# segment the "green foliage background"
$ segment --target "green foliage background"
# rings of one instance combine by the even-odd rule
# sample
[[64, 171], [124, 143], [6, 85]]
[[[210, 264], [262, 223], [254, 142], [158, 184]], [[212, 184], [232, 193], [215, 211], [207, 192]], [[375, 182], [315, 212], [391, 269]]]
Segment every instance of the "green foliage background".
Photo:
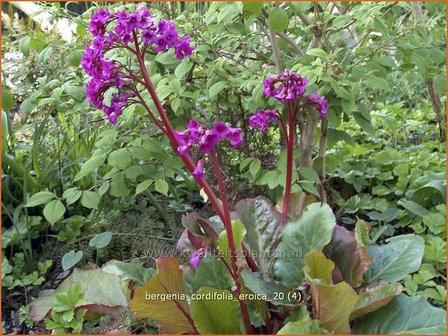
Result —
[[[328, 138], [325, 162], [328, 202], [335, 213], [338, 223], [352, 229], [358, 219], [370, 222], [370, 242], [381, 243], [397, 234], [414, 233], [423, 237], [425, 246], [422, 266], [419, 271], [403, 279], [407, 294], [421, 294], [437, 305], [445, 304], [446, 266], [446, 158], [445, 149], [446, 59], [445, 4], [436, 2], [419, 5], [403, 2], [320, 3], [302, 2], [275, 3], [225, 2], [199, 3], [151, 3], [147, 5], [157, 15], [174, 20], [182, 33], [191, 35], [196, 48], [193, 56], [180, 62], [171, 53], [146, 57], [158, 93], [175, 125], [180, 130], [192, 116], [208, 124], [220, 119], [242, 128], [246, 141], [238, 151], [222, 148], [219, 152], [233, 204], [241, 198], [263, 194], [275, 201], [283, 193], [285, 156], [278, 145], [283, 141], [277, 128], [263, 135], [248, 128], [248, 116], [261, 108], [272, 108], [276, 105], [262, 96], [262, 79], [284, 68], [291, 69], [310, 79], [310, 91], [316, 90], [329, 99]], [[92, 261], [100, 264], [110, 259], [141, 257], [132, 245], [135, 222], [142, 235], [175, 240], [180, 236], [180, 216], [190, 209], [210, 212], [192, 180], [140, 107], [129, 107], [114, 128], [105, 122], [100, 111], [93, 109], [85, 99], [85, 76], [79, 64], [85, 44], [89, 42], [87, 23], [93, 10], [102, 4], [86, 4], [79, 15], [56, 3], [44, 6], [54, 19], [67, 18], [76, 28], [71, 42], [63, 41], [56, 32], [44, 33], [29, 19], [4, 23], [2, 54], [2, 287], [14, 300], [4, 300], [4, 308], [17, 309], [36, 296], [40, 285], [51, 284], [60, 271]], [[312, 169], [298, 170], [293, 190], [319, 196], [316, 186], [324, 163], [317, 150], [320, 133], [312, 140], [316, 147]], [[138, 218], [122, 231], [128, 213], [135, 213]], [[134, 9], [136, 4], [109, 4], [108, 7]], [[12, 17], [13, 6], [2, 3], [2, 9]], [[139, 259], [146, 267], [151, 264], [149, 259]], [[121, 237], [130, 243], [119, 247]]]

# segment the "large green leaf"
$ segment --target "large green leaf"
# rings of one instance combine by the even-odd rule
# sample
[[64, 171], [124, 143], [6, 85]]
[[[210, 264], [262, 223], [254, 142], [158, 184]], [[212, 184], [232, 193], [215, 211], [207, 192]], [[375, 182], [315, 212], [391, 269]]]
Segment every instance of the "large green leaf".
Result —
[[407, 210], [413, 214], [417, 215], [418, 216], [423, 217], [430, 213], [429, 212], [429, 211], [418, 204], [412, 201], [408, 200], [400, 200], [396, 203], [399, 205], [400, 205]]
[[323, 285], [311, 284], [311, 291], [313, 299], [313, 303], [319, 320], [322, 326], [331, 333], [341, 334], [345, 334], [350, 332], [349, 318], [359, 298], [350, 285], [345, 282], [341, 282], [336, 285]]
[[145, 268], [140, 265], [132, 263], [128, 263], [115, 260], [111, 260], [106, 264], [102, 268], [104, 272], [109, 273], [116, 275], [125, 280], [129, 279], [134, 281], [140, 285], [143, 285], [154, 275], [155, 271], [153, 268]]
[[[236, 252], [240, 250], [240, 247], [246, 233], [246, 230], [240, 220], [233, 220], [231, 226], [232, 224], [232, 229], [234, 240]], [[219, 235], [218, 238], [218, 248], [220, 255], [226, 259], [230, 264], [230, 258], [231, 254], [228, 241], [227, 231], [223, 230]], [[238, 256], [242, 256], [240, 253]]]
[[305, 264], [304, 271], [306, 277], [308, 281], [318, 284], [328, 285], [332, 284], [332, 272], [334, 268], [335, 264], [330, 260], [326, 258], [324, 254], [320, 251], [313, 251], [308, 253], [304, 256], [304, 260]]
[[301, 296], [285, 286], [273, 280], [269, 281], [263, 279], [260, 273], [254, 273], [248, 270], [244, 269], [241, 273], [241, 277], [244, 281], [244, 285], [248, 288], [254, 293], [266, 297], [266, 301], [272, 302], [276, 304], [296, 305], [300, 302]]
[[401, 294], [388, 304], [376, 311], [369, 314], [354, 323], [353, 329], [353, 333], [358, 334], [446, 334], [446, 311], [440, 308], [436, 308], [430, 305], [424, 298], [416, 296], [414, 297], [409, 297], [403, 294]]
[[129, 152], [126, 148], [119, 148], [109, 154], [108, 161], [109, 165], [118, 169], [122, 169], [127, 168], [130, 164], [131, 160], [131, 156]]
[[174, 334], [181, 333], [187, 334], [195, 333], [195, 328], [188, 314], [188, 305], [183, 286], [183, 273], [179, 267], [180, 265], [178, 259], [171, 257], [161, 257], [156, 260], [157, 273], [143, 286], [135, 289], [133, 298], [129, 303], [130, 309], [135, 313], [138, 318], [150, 318], [154, 319], [159, 323], [162, 333]]
[[382, 283], [377, 286], [373, 288], [369, 288], [359, 294], [360, 299], [356, 305], [354, 311], [351, 315], [350, 320], [353, 320], [361, 316], [376, 310], [390, 302], [394, 297], [400, 294], [403, 288], [401, 284], [397, 283]]
[[235, 284], [230, 274], [223, 261], [216, 258], [215, 256], [208, 255], [202, 259], [200, 264], [196, 272], [193, 282], [193, 290], [196, 291], [203, 287], [209, 287], [217, 289], [227, 289], [231, 288]]
[[278, 248], [275, 253], [278, 257], [274, 265], [274, 271], [277, 278], [290, 288], [295, 287], [299, 285], [303, 278], [301, 270], [304, 265], [303, 260], [303, 255], [311, 251], [319, 251], [331, 241], [333, 230], [336, 224], [336, 220], [331, 209], [327, 204], [315, 203], [309, 205], [301, 218], [297, 221], [288, 223], [282, 233], [282, 240]]
[[195, 294], [195, 298], [192, 302], [192, 315], [198, 330], [202, 334], [240, 334], [241, 316], [240, 314], [238, 300], [235, 299], [230, 291], [226, 290], [220, 290], [207, 287], [203, 287]]
[[373, 245], [368, 248], [368, 254], [372, 259], [372, 263], [365, 275], [365, 281], [370, 282], [382, 280], [392, 282], [399, 281], [405, 278], [405, 276], [418, 270], [421, 263], [424, 251], [424, 241], [422, 237], [411, 235], [404, 235], [391, 238], [388, 241], [389, 243], [385, 245]]
[[309, 319], [306, 319], [287, 323], [284, 327], [281, 328], [277, 334], [281, 335], [282, 334], [302, 335], [317, 334], [327, 334], [328, 332], [324, 329], [320, 327], [318, 320]]
[[358, 243], [355, 238], [355, 234], [340, 226], [336, 225], [334, 229], [331, 241], [324, 249], [325, 255], [334, 262], [340, 271], [344, 280], [345, 281], [355, 287], [359, 286], [362, 283], [363, 275], [367, 269], [370, 263], [370, 259], [366, 256], [364, 256], [365, 248]]
[[83, 296], [81, 301], [76, 304], [76, 308], [81, 308], [89, 310], [107, 313], [117, 313], [122, 311], [127, 308], [129, 296], [128, 281], [124, 281], [115, 275], [103, 272], [101, 269], [89, 270], [84, 271], [75, 269], [71, 275], [63, 281], [55, 291], [50, 295], [40, 297], [31, 302], [30, 307], [30, 316], [35, 321], [39, 321], [45, 318], [55, 304], [55, 295], [61, 294], [65, 294], [72, 285], [79, 284], [81, 287]]
[[247, 243], [250, 253], [254, 258], [263, 276], [267, 276], [272, 266], [272, 255], [280, 241], [281, 233], [284, 227], [280, 213], [265, 199], [249, 199], [239, 202], [236, 206], [238, 217], [244, 225], [247, 231], [245, 239]]

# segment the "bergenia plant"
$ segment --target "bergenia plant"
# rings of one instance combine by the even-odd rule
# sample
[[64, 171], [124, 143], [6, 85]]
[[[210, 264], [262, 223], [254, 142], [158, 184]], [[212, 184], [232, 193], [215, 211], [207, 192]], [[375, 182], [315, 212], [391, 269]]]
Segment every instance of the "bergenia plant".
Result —
[[[285, 104], [287, 108], [287, 120], [284, 120], [282, 113], [276, 110], [269, 110], [261, 109], [256, 115], [252, 115], [249, 120], [251, 128], [257, 128], [265, 132], [268, 130], [268, 123], [278, 120], [286, 142], [287, 153], [285, 193], [282, 209], [283, 222], [287, 221], [289, 203], [291, 192], [293, 171], [294, 149], [296, 145], [297, 123], [301, 119], [300, 128], [302, 134], [304, 130], [304, 113], [307, 107], [313, 106], [319, 113], [322, 118], [325, 118], [328, 108], [328, 103], [325, 97], [321, 97], [315, 92], [311, 93], [308, 97], [304, 97], [309, 80], [300, 76], [299, 74], [286, 70], [277, 76], [270, 76], [263, 81], [263, 92], [265, 96], [274, 98], [280, 102]], [[312, 134], [307, 134], [307, 136], [312, 136]]]
[[[287, 153], [285, 189], [281, 212], [265, 198], [242, 199], [231, 212], [221, 167], [214, 149], [226, 140], [234, 148], [243, 142], [242, 130], [219, 120], [210, 125], [192, 118], [182, 131], [174, 128], [153, 84], [145, 59], [148, 54], [174, 53], [179, 60], [195, 55], [190, 36], [180, 36], [173, 22], [155, 18], [144, 6], [132, 13], [123, 10], [113, 14], [106, 9], [99, 9], [93, 14], [89, 28], [94, 40], [86, 48], [81, 64], [91, 78], [87, 86], [87, 97], [96, 108], [103, 110], [110, 123], [115, 124], [126, 107], [135, 103], [144, 107], [149, 118], [161, 131], [210, 202], [217, 216], [207, 219], [194, 213], [183, 216], [184, 229], [177, 246], [189, 256], [189, 264], [181, 266], [178, 259], [171, 257], [156, 258], [157, 271], [144, 286], [134, 288], [129, 306], [137, 318], [155, 318], [163, 333], [205, 334], [274, 333], [310, 334], [329, 333], [344, 334], [350, 332], [369, 333], [376, 328], [376, 316], [410, 316], [407, 307], [418, 305], [422, 310], [434, 309], [428, 303], [400, 294], [403, 288], [399, 281], [419, 268], [423, 253], [423, 240], [413, 235], [392, 238], [387, 245], [369, 245], [369, 225], [362, 220], [358, 221], [354, 233], [338, 225], [331, 209], [324, 201], [305, 205], [306, 193], [301, 191], [298, 198], [291, 196], [295, 166], [311, 167], [314, 153], [313, 142], [320, 120], [321, 134], [325, 135], [328, 101], [314, 92], [307, 92], [308, 79], [289, 70], [267, 77], [262, 84], [267, 106], [276, 105], [276, 109], [266, 108], [249, 117], [250, 127], [266, 132], [271, 127], [279, 127], [285, 140]], [[405, 262], [394, 255], [409, 248], [413, 249], [413, 259]], [[287, 216], [293, 202], [299, 202], [299, 215]], [[147, 93], [155, 106], [155, 111], [144, 98]], [[211, 174], [217, 183], [212, 187], [208, 179]], [[114, 58], [119, 50], [128, 58]], [[299, 148], [299, 158], [295, 160], [294, 149]]]

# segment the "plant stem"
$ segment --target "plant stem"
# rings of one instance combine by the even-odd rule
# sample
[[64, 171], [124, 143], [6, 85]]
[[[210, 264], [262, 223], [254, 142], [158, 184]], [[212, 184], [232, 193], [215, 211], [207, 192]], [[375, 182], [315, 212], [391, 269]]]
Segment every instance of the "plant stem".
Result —
[[[202, 178], [195, 177], [196, 181], [204, 190], [218, 215], [223, 222], [227, 233], [232, 268], [236, 281], [236, 291], [239, 298], [241, 286], [238, 280], [238, 269], [236, 263], [235, 245], [231, 223], [230, 213], [227, 196], [220, 167], [215, 155], [212, 151], [211, 155], [218, 181], [222, 202], [222, 206], [208, 183]], [[153, 85], [144, 62], [144, 55], [140, 50], [136, 33], [133, 30], [133, 35], [137, 60], [147, 89], [153, 101], [160, 116], [168, 138], [173, 148], [177, 152], [179, 144], [175, 136], [175, 132], [170, 122]], [[238, 299], [246, 332], [247, 333], [253, 333], [248, 310], [244, 302]], [[190, 157], [185, 155], [179, 155], [187, 168], [192, 175], [195, 168], [194, 164]]]
[[239, 282], [238, 268], [236, 262], [237, 259], [235, 243], [230, 215], [230, 211], [228, 203], [228, 199], [221, 169], [218, 160], [214, 151], [211, 151], [210, 156], [212, 160], [214, 171], [216, 175], [217, 180], [223, 207], [225, 217], [224, 226], [226, 231], [229, 248], [232, 272], [235, 280], [236, 288], [236, 293], [238, 297], [239, 304], [243, 320], [245, 326], [246, 332], [250, 334], [253, 333], [248, 310], [246, 304], [239, 299], [241, 291], [241, 285]]
[[292, 102], [287, 102], [288, 110], [288, 126], [287, 149], [287, 159], [285, 191], [285, 195], [284, 195], [282, 212], [283, 222], [286, 223], [288, 214], [288, 210], [290, 197], [292, 184], [293, 161], [294, 155], [295, 131], [295, 114], [292, 107]]
[[[174, 130], [170, 122], [162, 105], [147, 71], [144, 61], [144, 55], [140, 51], [136, 34], [133, 32], [135, 46], [136, 48], [136, 55], [145, 84], [145, 86], [149, 93], [161, 118], [166, 133], [164, 132], [170, 141], [171, 145], [176, 152], [179, 145], [175, 136]], [[215, 194], [207, 182], [203, 179], [195, 177], [195, 180], [207, 195], [214, 209], [224, 223], [224, 211]], [[179, 155], [191, 175], [195, 168], [194, 164], [190, 157], [186, 155]]]
[[322, 161], [322, 166], [319, 173], [320, 181], [320, 194], [321, 202], [323, 203], [327, 203], [327, 197], [325, 188], [326, 170], [326, 164], [325, 160], [327, 139], [327, 122], [326, 118], [322, 118], [324, 119], [321, 119], [321, 136], [319, 141], [319, 145], [318, 156]]

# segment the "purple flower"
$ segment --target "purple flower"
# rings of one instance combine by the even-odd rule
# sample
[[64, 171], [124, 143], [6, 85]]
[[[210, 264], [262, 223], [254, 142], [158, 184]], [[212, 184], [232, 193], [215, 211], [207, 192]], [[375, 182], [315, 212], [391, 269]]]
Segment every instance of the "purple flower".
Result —
[[150, 45], [156, 42], [156, 36], [157, 38], [155, 31], [152, 27], [149, 27], [144, 30], [141, 35], [141, 39], [143, 43]]
[[178, 152], [185, 156], [192, 148], [196, 148], [201, 152], [208, 155], [218, 143], [228, 138], [232, 147], [238, 147], [243, 141], [242, 134], [242, 130], [238, 128], [231, 128], [225, 123], [221, 121], [216, 122], [210, 130], [193, 119], [189, 123], [187, 129], [184, 131], [176, 131], [175, 135], [179, 145]]
[[198, 146], [199, 151], [200, 151], [206, 154], [209, 154], [217, 144], [219, 141], [219, 136], [214, 133], [208, 130], [207, 130], [203, 136], [201, 138], [199, 142], [199, 148]]
[[157, 36], [155, 39], [155, 45], [154, 52], [158, 53], [159, 52], [165, 52], [170, 48], [174, 47], [178, 39], [178, 34], [176, 29], [174, 23], [170, 21], [160, 20], [157, 26]]
[[268, 131], [268, 124], [271, 122], [275, 121], [277, 118], [277, 111], [275, 110], [270, 110], [260, 109], [256, 115], [254, 115], [250, 116], [249, 120], [249, 124], [251, 128], [257, 129], [257, 128], [264, 132]]
[[234, 148], [235, 148], [241, 145], [243, 141], [242, 134], [242, 130], [239, 128], [230, 128], [229, 131], [229, 135], [230, 145]]
[[316, 92], [312, 92], [306, 99], [307, 103], [314, 106], [319, 112], [322, 117], [323, 117], [327, 114], [328, 108], [328, 102], [325, 97], [321, 96], [319, 96]]
[[108, 21], [113, 18], [113, 15], [108, 11], [110, 10], [102, 8], [98, 10], [92, 15], [91, 20], [89, 26], [89, 30], [93, 36], [104, 35]]
[[197, 178], [199, 179], [203, 179], [204, 177], [204, 158], [202, 158], [198, 161], [197, 165], [192, 174]]
[[98, 35], [92, 42], [93, 51], [94, 50], [107, 50], [111, 45], [112, 44], [110, 40], [102, 35]]
[[192, 52], [194, 48], [191, 46], [190, 41], [190, 36], [184, 36], [182, 39], [178, 40], [175, 46], [175, 52], [177, 59], [181, 60], [187, 57], [191, 56]]
[[111, 124], [115, 124], [118, 118], [122, 113], [122, 111], [126, 105], [127, 104], [128, 94], [123, 92], [123, 93], [118, 94], [116, 93], [112, 94], [111, 102], [111, 106], [104, 106], [103, 109], [106, 115], [106, 116]]
[[224, 139], [228, 136], [230, 130], [228, 125], [225, 123], [221, 121], [219, 121], [215, 123], [211, 131], [213, 133], [217, 136], [219, 141], [223, 140]]
[[206, 249], [204, 248], [200, 248], [192, 254], [189, 261], [191, 265], [195, 268], [198, 268], [202, 259], [204, 256], [206, 252]]
[[[185, 36], [179, 39], [177, 30], [173, 22], [164, 20], [155, 21], [153, 15], [146, 7], [142, 6], [133, 13], [123, 10], [113, 14], [106, 9], [99, 9], [92, 16], [89, 26], [89, 30], [94, 38], [91, 44], [86, 46], [81, 62], [82, 66], [91, 79], [86, 87], [86, 94], [89, 101], [98, 109], [102, 109], [111, 123], [115, 124], [123, 109], [131, 103], [129, 98], [135, 96], [130, 86], [132, 79], [121, 71], [122, 66], [119, 62], [110, 60], [105, 57], [107, 51], [112, 48], [123, 47], [119, 44], [128, 44], [134, 42], [134, 34], [141, 34], [140, 41], [152, 47], [155, 53], [164, 52], [171, 48], [175, 49], [178, 60], [191, 55], [193, 49], [190, 44], [190, 36]], [[213, 133], [209, 135], [206, 128], [196, 123], [180, 134], [176, 135], [179, 147], [178, 152], [186, 155], [193, 146], [200, 147], [206, 152], [211, 150], [217, 142], [213, 139], [223, 135]], [[113, 94], [109, 105], [104, 102], [104, 93], [111, 88], [118, 90]], [[117, 22], [107, 31], [107, 27], [113, 21]]]
[[140, 7], [134, 14], [135, 19], [137, 24], [136, 23], [137, 28], [143, 29], [147, 28], [152, 24], [153, 20], [153, 16], [151, 12], [145, 7]]
[[291, 102], [296, 100], [304, 94], [306, 90], [306, 84], [310, 81], [307, 79], [302, 77], [296, 73], [286, 70], [279, 75], [274, 77], [270, 76], [266, 78], [263, 84], [263, 92], [265, 96], [271, 97], [275, 98], [281, 102]]

